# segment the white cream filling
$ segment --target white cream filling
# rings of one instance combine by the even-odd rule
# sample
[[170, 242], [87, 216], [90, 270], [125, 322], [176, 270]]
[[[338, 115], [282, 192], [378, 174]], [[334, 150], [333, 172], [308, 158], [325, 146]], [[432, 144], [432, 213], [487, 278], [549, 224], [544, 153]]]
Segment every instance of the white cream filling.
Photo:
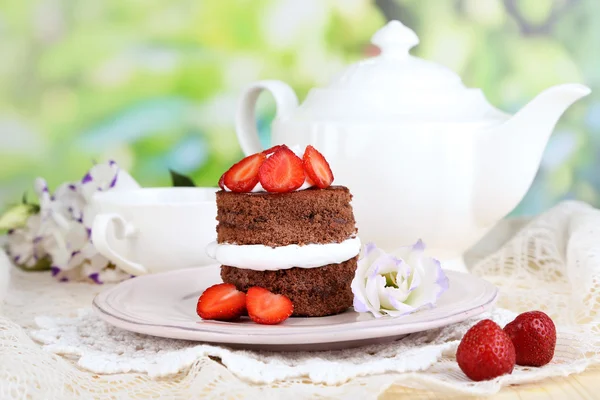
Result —
[[[254, 193], [259, 192], [266, 192], [266, 191], [263, 187], [259, 181], [250, 192]], [[298, 188], [294, 190], [297, 191], [308, 189], [314, 185], [309, 184], [305, 178], [305, 182]], [[232, 192], [231, 191], [226, 185], [222, 185], [224, 186], [224, 190], [228, 192]]]
[[359, 237], [354, 237], [339, 243], [293, 245], [274, 247], [262, 245], [241, 245], [213, 242], [208, 245], [206, 249], [207, 254], [221, 264], [246, 269], [261, 271], [268, 271], [286, 269], [294, 267], [305, 268], [312, 268], [344, 262], [360, 254], [361, 244]]

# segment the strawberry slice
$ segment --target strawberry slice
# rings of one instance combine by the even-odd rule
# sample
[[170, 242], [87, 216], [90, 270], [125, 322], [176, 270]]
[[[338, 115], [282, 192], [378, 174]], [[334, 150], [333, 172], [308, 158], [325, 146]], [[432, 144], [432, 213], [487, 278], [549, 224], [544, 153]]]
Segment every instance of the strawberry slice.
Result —
[[321, 153], [312, 146], [308, 145], [303, 156], [303, 164], [307, 175], [314, 183], [316, 187], [323, 189], [329, 187], [335, 178], [327, 161]]
[[294, 308], [293, 304], [289, 298], [283, 295], [273, 293], [264, 288], [255, 286], [250, 288], [247, 292], [246, 299], [246, 305], [249, 317], [255, 322], [261, 324], [274, 325], [282, 322], [291, 316]]
[[259, 169], [267, 157], [262, 153], [258, 153], [246, 157], [234, 165], [225, 173], [223, 181], [226, 186], [233, 192], [248, 192], [252, 190], [259, 181], [258, 174]]
[[299, 188], [305, 182], [305, 174], [301, 159], [297, 156], [286, 146], [282, 146], [277, 150], [268, 158], [264, 162], [260, 167], [258, 174], [259, 181], [265, 190], [269, 192], [276, 192], [280, 193], [287, 192], [291, 192]]
[[270, 148], [263, 151], [262, 153], [268, 156], [269, 155], [275, 152], [281, 148], [286, 146], [284, 145], [275, 145]]
[[220, 178], [218, 182], [218, 186], [223, 190], [225, 190], [224, 182], [225, 172]]
[[199, 298], [197, 305], [197, 313], [201, 318], [205, 319], [225, 321], [230, 321], [238, 319], [245, 311], [246, 307], [246, 294], [237, 290], [235, 285], [222, 283], [212, 286], [205, 290]]

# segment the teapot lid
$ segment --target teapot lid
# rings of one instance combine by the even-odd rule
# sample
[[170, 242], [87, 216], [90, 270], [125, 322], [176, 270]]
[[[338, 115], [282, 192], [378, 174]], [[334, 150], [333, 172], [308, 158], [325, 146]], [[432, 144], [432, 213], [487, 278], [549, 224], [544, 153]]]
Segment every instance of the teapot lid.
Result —
[[382, 50], [378, 56], [360, 61], [351, 65], [336, 75], [326, 88], [313, 88], [300, 108], [303, 115], [314, 119], [345, 119], [352, 120], [383, 119], [419, 121], [494, 122], [505, 119], [507, 115], [489, 104], [481, 90], [464, 87], [461, 79], [455, 72], [444, 66], [409, 55], [409, 50], [420, 42], [415, 32], [398, 21], [393, 19], [372, 36], [371, 42]]

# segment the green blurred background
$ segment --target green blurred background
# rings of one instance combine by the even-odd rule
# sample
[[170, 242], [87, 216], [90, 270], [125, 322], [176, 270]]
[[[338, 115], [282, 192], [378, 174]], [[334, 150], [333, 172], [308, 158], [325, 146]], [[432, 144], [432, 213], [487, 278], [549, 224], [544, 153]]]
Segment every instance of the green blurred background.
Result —
[[[79, 179], [94, 161], [115, 159], [144, 186], [170, 185], [169, 168], [192, 177], [197, 184], [215, 186], [220, 174], [242, 155], [232, 126], [236, 102], [243, 86], [257, 79], [281, 79], [291, 84], [302, 101], [310, 87], [326, 84], [330, 76], [347, 64], [374, 53], [368, 39], [388, 19], [399, 19], [417, 32], [422, 42], [412, 53], [448, 66], [458, 72], [468, 86], [482, 88], [491, 103], [508, 112], [516, 111], [546, 87], [567, 82], [580, 82], [592, 87], [593, 93], [571, 107], [556, 126], [534, 185], [514, 214], [535, 214], [566, 198], [577, 198], [600, 206], [600, 19], [600, 0], [256, 0], [21, 0], [0, 2], [0, 210], [21, 198], [36, 176], [44, 176], [52, 188], [64, 181]], [[274, 105], [269, 97], [260, 98], [258, 121], [263, 141], [267, 144]]]

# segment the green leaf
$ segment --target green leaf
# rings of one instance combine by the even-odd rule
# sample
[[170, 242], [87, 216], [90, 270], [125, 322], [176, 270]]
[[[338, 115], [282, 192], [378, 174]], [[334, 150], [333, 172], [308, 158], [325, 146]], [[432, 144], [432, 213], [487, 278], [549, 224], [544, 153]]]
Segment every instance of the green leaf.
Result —
[[51, 257], [50, 259], [49, 255], [38, 260], [36, 264], [30, 267], [28, 266], [16, 264], [17, 267], [22, 270], [27, 272], [31, 272], [46, 271], [51, 269]]
[[178, 173], [172, 170], [169, 170], [171, 177], [173, 186], [176, 187], [195, 187], [195, 185], [193, 181], [188, 177]]
[[19, 228], [25, 226], [27, 220], [30, 216], [35, 214], [39, 212], [39, 206], [34, 204], [19, 204], [7, 210], [4, 214], [0, 215], [0, 230], [7, 230]]

